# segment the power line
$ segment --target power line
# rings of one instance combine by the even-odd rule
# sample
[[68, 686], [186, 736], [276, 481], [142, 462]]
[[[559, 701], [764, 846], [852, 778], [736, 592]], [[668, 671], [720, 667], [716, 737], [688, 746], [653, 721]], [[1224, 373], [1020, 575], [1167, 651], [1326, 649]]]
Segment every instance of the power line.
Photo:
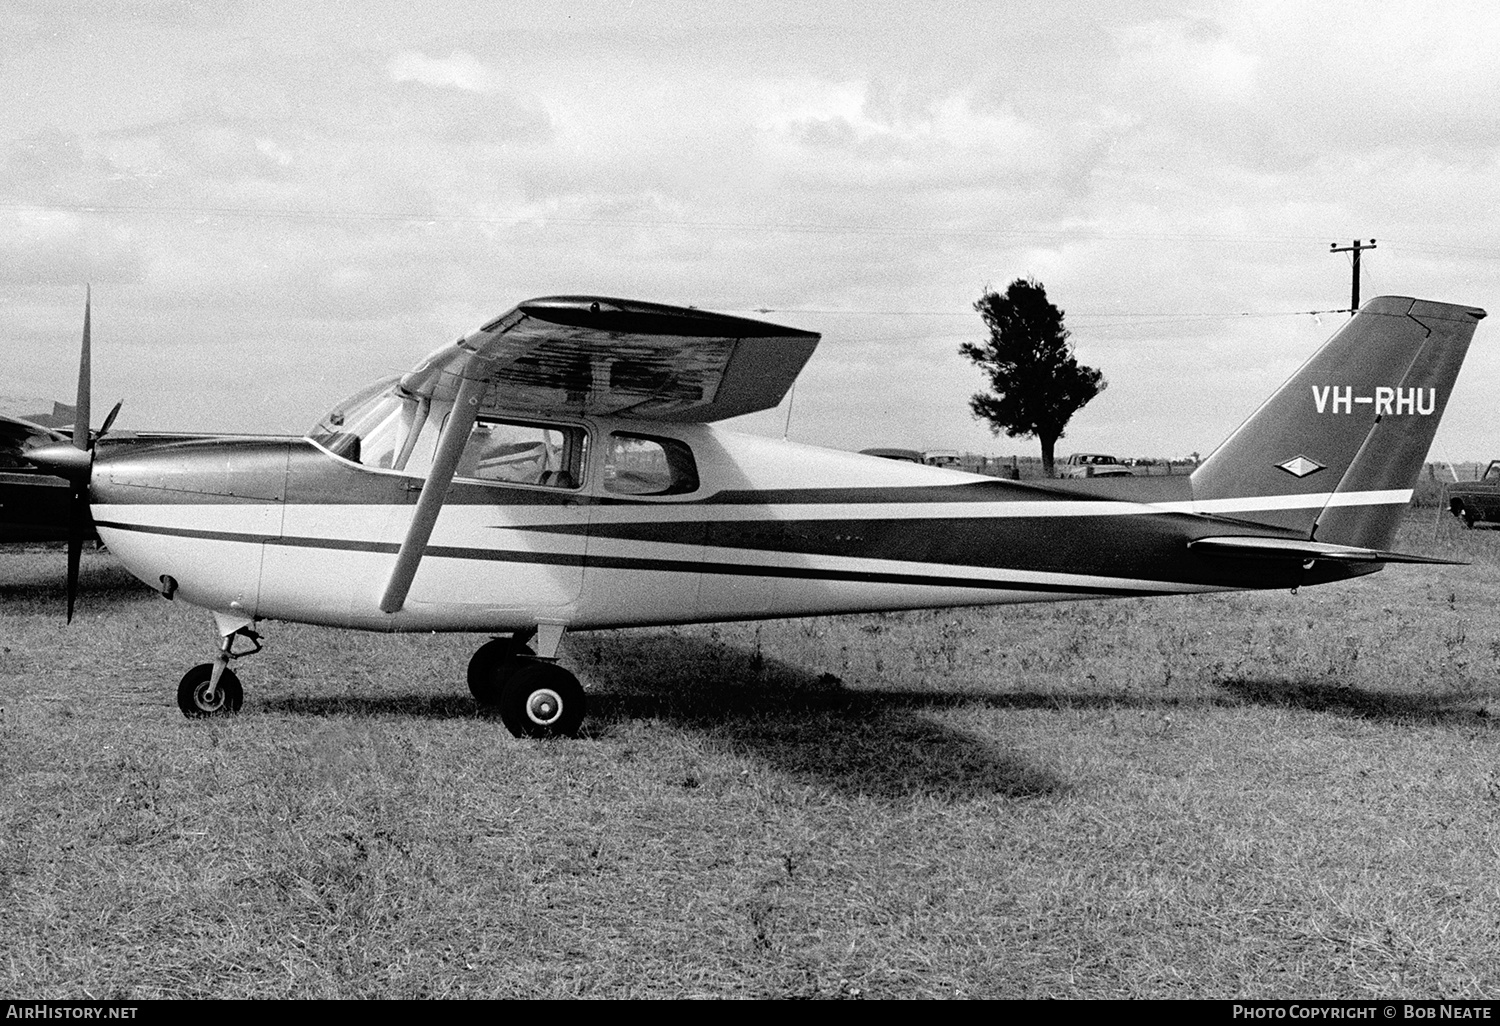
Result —
[[[1311, 316], [1349, 312], [1344, 308], [1290, 311], [1246, 311], [1215, 313], [1120, 312], [1095, 314], [1083, 313], [1069, 313], [1067, 320], [1089, 320], [1099, 327], [1112, 326], [1112, 319], [1119, 319], [1119, 324], [1164, 323], [1195, 320], [1228, 320], [1240, 318], [1265, 318]], [[868, 311], [859, 310], [810, 308], [776, 308], [770, 307], [742, 308], [722, 307], [721, 312], [788, 315], [872, 316], [951, 317], [978, 317], [973, 311], [893, 310]]]
[[1240, 235], [1181, 232], [1096, 231], [1085, 226], [1040, 229], [956, 227], [925, 225], [892, 226], [806, 222], [761, 222], [722, 220], [669, 220], [649, 218], [572, 216], [543, 212], [502, 215], [462, 214], [431, 211], [398, 212], [289, 208], [272, 209], [226, 206], [46, 202], [0, 204], [0, 209], [15, 211], [48, 211], [80, 213], [206, 216], [279, 220], [322, 220], [381, 223], [441, 223], [494, 225], [555, 224], [581, 226], [670, 228], [843, 235], [1094, 239], [1126, 241], [1157, 240], [1220, 242], [1229, 241], [1274, 244], [1305, 241], [1310, 235], [1275, 235], [1248, 238]]
[[[260, 209], [224, 206], [160, 205], [93, 203], [0, 204], [0, 209], [15, 211], [52, 211], [78, 213], [106, 213], [309, 220], [517, 225], [539, 223], [583, 226], [669, 228], [850, 235], [897, 236], [1056, 238], [1061, 237], [1131, 241], [1157, 239], [1188, 241], [1246, 241], [1242, 236], [1185, 233], [1101, 232], [1079, 229], [971, 228], [967, 227], [854, 225], [807, 222], [765, 222], [586, 217], [539, 212], [504, 215], [477, 215], [434, 212], [398, 212], [292, 209]], [[1247, 240], [1269, 244], [1304, 240], [1310, 236], [1271, 236]]]
[[[1085, 226], [1040, 229], [949, 227], [926, 225], [891, 226], [805, 222], [763, 222], [569, 216], [542, 212], [504, 215], [461, 214], [437, 212], [397, 212], [301, 209], [258, 209], [226, 206], [60, 203], [0, 203], [0, 210], [19, 212], [51, 212], [154, 215], [281, 220], [337, 221], [368, 223], [470, 224], [477, 225], [643, 228], [886, 237], [1057, 239], [1093, 241], [1165, 241], [1275, 245], [1304, 242], [1317, 236], [1302, 234], [1251, 236], [1210, 233], [1093, 230]], [[1500, 259], [1500, 248], [1420, 242], [1401, 245], [1414, 251], [1465, 254]]]

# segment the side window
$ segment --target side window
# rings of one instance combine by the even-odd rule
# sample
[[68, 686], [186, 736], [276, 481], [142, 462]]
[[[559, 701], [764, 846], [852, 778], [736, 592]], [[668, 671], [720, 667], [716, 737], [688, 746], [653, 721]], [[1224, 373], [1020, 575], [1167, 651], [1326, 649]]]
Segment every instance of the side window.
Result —
[[519, 423], [482, 419], [475, 423], [455, 476], [477, 480], [571, 489], [579, 487], [587, 436], [581, 428]]
[[604, 487], [609, 492], [630, 495], [668, 495], [689, 493], [698, 490], [699, 481], [692, 453], [686, 444], [673, 439], [617, 433], [611, 435], [605, 458]]

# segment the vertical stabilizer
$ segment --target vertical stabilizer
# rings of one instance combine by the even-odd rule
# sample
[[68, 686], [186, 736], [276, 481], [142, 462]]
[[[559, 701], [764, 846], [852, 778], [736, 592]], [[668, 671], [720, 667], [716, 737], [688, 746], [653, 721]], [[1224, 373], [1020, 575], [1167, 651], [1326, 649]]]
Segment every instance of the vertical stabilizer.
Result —
[[1398, 297], [1373, 298], [1203, 463], [1192, 476], [1194, 500], [1206, 511], [1285, 528], [1321, 542], [1382, 548], [1388, 545], [1407, 505], [1473, 333], [1485, 312], [1477, 308]]

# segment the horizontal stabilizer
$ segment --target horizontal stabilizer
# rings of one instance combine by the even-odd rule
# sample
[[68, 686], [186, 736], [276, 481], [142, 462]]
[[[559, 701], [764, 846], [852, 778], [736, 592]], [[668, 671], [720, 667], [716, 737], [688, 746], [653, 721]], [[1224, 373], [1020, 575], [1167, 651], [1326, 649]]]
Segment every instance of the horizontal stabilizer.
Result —
[[1323, 560], [1347, 563], [1407, 563], [1453, 565], [1467, 565], [1462, 562], [1426, 556], [1296, 539], [1227, 536], [1203, 538], [1188, 542], [1189, 549], [1213, 555], [1256, 559], [1285, 560]]

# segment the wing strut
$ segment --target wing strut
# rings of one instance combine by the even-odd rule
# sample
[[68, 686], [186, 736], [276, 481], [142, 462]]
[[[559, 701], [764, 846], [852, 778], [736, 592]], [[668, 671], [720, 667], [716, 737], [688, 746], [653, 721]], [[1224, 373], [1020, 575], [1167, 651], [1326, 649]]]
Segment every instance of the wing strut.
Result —
[[456, 470], [459, 459], [468, 440], [477, 416], [480, 400], [488, 383], [482, 378], [465, 377], [462, 381], [453, 409], [439, 441], [432, 466], [417, 502], [412, 520], [397, 556], [392, 574], [380, 603], [381, 610], [387, 613], [398, 612], [403, 606]]

